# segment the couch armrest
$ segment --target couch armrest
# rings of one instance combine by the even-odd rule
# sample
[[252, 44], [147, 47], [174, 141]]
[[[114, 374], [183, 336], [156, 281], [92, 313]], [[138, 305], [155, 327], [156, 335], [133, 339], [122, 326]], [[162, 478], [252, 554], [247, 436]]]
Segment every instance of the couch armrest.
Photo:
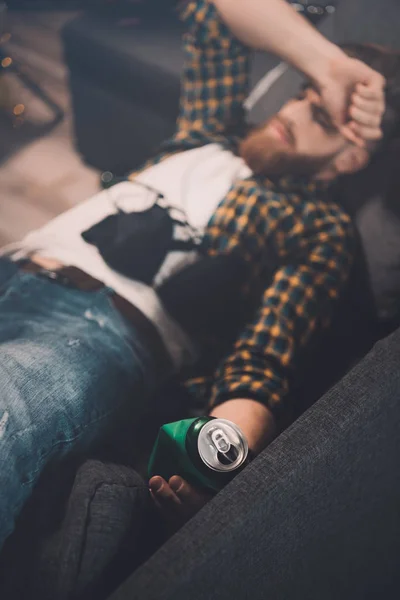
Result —
[[292, 599], [339, 599], [363, 600], [380, 597], [399, 598], [400, 502], [400, 402], [400, 329], [374, 347], [363, 361], [287, 430], [244, 471], [136, 572], [111, 596], [109, 600], [173, 600]]

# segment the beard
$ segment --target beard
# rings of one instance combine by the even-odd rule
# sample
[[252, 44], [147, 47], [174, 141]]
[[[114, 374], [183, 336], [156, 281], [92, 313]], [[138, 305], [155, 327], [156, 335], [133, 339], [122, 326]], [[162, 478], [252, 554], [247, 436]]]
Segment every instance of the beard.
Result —
[[301, 154], [295, 150], [295, 145], [293, 136], [291, 136], [293, 144], [285, 144], [268, 133], [268, 124], [278, 117], [273, 117], [272, 119], [258, 127], [253, 128], [250, 132], [239, 144], [239, 154], [244, 160], [254, 174], [269, 177], [274, 177], [291, 175], [300, 176], [309, 176], [310, 178], [315, 175], [325, 166], [329, 163], [333, 156], [309, 155]]

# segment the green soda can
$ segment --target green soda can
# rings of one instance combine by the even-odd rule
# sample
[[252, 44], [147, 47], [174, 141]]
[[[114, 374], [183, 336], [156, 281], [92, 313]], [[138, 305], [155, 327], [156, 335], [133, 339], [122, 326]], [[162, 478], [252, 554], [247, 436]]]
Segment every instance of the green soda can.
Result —
[[198, 417], [179, 421], [162, 426], [158, 436], [150, 458], [148, 470], [149, 478], [160, 474], [167, 482], [172, 475], [179, 475], [193, 485], [208, 488], [214, 491], [219, 491], [241, 470], [249, 463], [249, 450], [247, 441], [241, 429], [229, 420], [211, 417]]

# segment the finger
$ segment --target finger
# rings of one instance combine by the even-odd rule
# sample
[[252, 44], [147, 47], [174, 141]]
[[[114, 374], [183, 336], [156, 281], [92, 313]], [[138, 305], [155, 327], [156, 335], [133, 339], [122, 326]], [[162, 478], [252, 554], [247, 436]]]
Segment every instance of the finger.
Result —
[[382, 129], [379, 127], [370, 127], [362, 125], [357, 122], [353, 121], [348, 125], [356, 136], [361, 138], [366, 141], [376, 141], [382, 139], [383, 135]]
[[157, 501], [164, 509], [171, 510], [178, 510], [181, 506], [181, 502], [175, 493], [170, 487], [168, 483], [162, 478], [158, 476], [154, 476], [149, 482], [150, 489], [154, 497]]
[[171, 488], [178, 496], [179, 497], [182, 488], [184, 488], [183, 493], [184, 496], [185, 490], [186, 489], [191, 488], [187, 482], [183, 480], [180, 476], [175, 475], [170, 478], [168, 482]]
[[191, 508], [195, 509], [199, 509], [206, 503], [210, 496], [197, 490], [187, 482], [181, 478], [177, 476], [173, 476], [169, 481], [170, 486], [184, 505]]
[[164, 485], [165, 481], [162, 477], [158, 476], [153, 476], [149, 481], [149, 487], [152, 492], [155, 493]]
[[202, 505], [199, 501], [199, 495], [197, 491], [187, 482], [178, 476], [174, 476], [170, 478], [169, 483], [170, 487], [174, 491], [184, 507], [186, 511], [194, 510]]
[[364, 139], [357, 135], [350, 126], [350, 124], [348, 124], [340, 128], [340, 131], [343, 136], [349, 141], [360, 147], [364, 148], [366, 144]]
[[359, 109], [366, 113], [369, 113], [377, 115], [381, 118], [385, 110], [385, 106], [384, 101], [376, 99], [366, 99], [357, 93], [353, 93], [351, 100], [351, 105], [355, 106]]
[[356, 93], [360, 95], [363, 98], [367, 100], [382, 99], [384, 96], [385, 79], [382, 77], [382, 82], [377, 84], [374, 82], [367, 85], [362, 83], [358, 83], [355, 89]]
[[354, 121], [361, 125], [371, 128], [379, 128], [381, 121], [381, 116], [376, 114], [369, 113], [362, 110], [356, 106], [352, 105], [349, 110], [349, 114]]

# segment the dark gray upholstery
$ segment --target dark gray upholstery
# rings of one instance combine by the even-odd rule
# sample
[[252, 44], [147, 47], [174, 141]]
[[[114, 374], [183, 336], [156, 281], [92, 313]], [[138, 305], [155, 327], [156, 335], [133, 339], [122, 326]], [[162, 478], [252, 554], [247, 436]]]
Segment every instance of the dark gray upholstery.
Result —
[[397, 212], [390, 210], [382, 197], [372, 196], [358, 212], [356, 219], [357, 225], [362, 237], [376, 305], [381, 320], [388, 320], [400, 315], [400, 195], [398, 199], [398, 208]]
[[55, 588], [52, 595], [48, 594], [49, 600], [55, 597], [59, 600], [68, 600], [89, 592], [93, 583], [107, 585], [104, 575], [105, 569], [113, 560], [125, 543], [125, 552], [130, 552], [132, 564], [137, 554], [136, 544], [143, 544], [144, 528], [144, 518], [148, 509], [149, 501], [148, 489], [144, 481], [129, 468], [93, 461], [88, 461], [79, 469], [69, 498], [65, 516], [59, 532], [53, 541], [53, 549], [58, 556], [55, 562], [56, 569], [54, 573]]
[[145, 481], [131, 468], [88, 459], [77, 470], [72, 484], [66, 465], [58, 467], [59, 473], [52, 472], [42, 482], [40, 488], [22, 514], [15, 533], [7, 542], [0, 563], [0, 596], [8, 600], [77, 600], [93, 598], [105, 598], [147, 555], [157, 539], [157, 532], [151, 533], [151, 524], [156, 521]]
[[378, 343], [372, 352], [347, 376], [286, 431], [243, 472], [128, 580], [109, 600], [243, 600], [354, 600], [397, 599], [400, 594], [400, 573], [398, 566], [400, 547], [400, 480], [398, 476], [400, 465], [400, 372], [398, 365], [400, 350], [400, 329], [390, 337]]

